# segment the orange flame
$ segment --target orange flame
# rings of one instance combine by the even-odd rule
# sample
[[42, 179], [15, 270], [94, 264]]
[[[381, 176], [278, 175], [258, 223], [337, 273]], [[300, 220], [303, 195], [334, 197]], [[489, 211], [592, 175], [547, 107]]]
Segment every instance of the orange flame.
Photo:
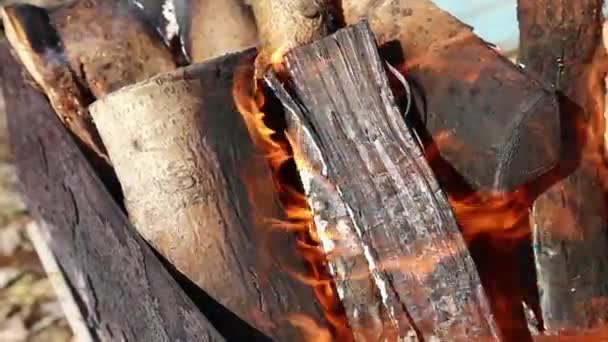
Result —
[[[330, 341], [334, 340], [345, 341], [352, 340], [352, 334], [349, 328], [333, 283], [326, 266], [326, 257], [319, 244], [320, 240], [313, 223], [313, 216], [304, 194], [296, 190], [280, 177], [280, 171], [289, 162], [293, 162], [293, 156], [287, 140], [281, 140], [281, 135], [266, 125], [265, 121], [266, 115], [261, 109], [264, 105], [265, 98], [260, 88], [256, 87], [251, 68], [247, 66], [237, 68], [234, 76], [233, 97], [236, 108], [241, 114], [254, 144], [264, 153], [272, 173], [276, 188], [284, 208], [285, 220], [272, 219], [270, 223], [273, 229], [281, 229], [297, 233], [297, 250], [310, 266], [310, 274], [304, 274], [288, 271], [294, 278], [311, 286], [316, 299], [323, 309], [326, 321], [330, 324], [331, 328], [324, 326], [310, 317], [297, 313], [292, 314], [288, 319], [292, 324], [300, 329], [307, 340], [312, 341]], [[282, 63], [284, 49], [280, 49], [271, 55], [271, 62], [275, 68]]]

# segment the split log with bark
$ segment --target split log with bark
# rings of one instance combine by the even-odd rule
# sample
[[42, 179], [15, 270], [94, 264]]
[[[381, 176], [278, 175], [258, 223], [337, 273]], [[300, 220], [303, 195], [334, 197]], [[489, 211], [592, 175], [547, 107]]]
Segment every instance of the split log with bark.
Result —
[[[410, 338], [425, 340], [440, 340], [499, 339], [500, 335], [471, 257], [459, 231], [450, 207], [423, 155], [422, 150], [407, 126], [395, 102], [373, 37], [366, 22], [360, 23], [314, 43], [296, 48], [285, 55], [284, 67], [289, 79], [282, 83], [275, 77], [268, 77], [269, 82], [284, 105], [288, 119], [288, 130], [296, 155], [296, 163], [306, 190], [318, 232], [329, 257], [351, 324], [363, 329], [358, 310], [363, 308], [363, 314], [372, 318], [376, 307], [357, 306], [357, 288], [348, 288], [345, 279], [360, 278], [350, 266], [350, 259], [365, 263], [359, 269], [372, 278], [373, 288], [381, 297], [380, 317], [387, 317], [396, 335], [387, 339]], [[342, 249], [334, 249], [334, 239]], [[364, 261], [352, 255], [364, 255]]]
[[53, 252], [60, 261], [62, 270], [69, 282], [94, 340], [173, 340], [220, 341], [224, 340], [178, 285], [147, 244], [134, 232], [125, 216], [103, 185], [55, 114], [44, 96], [31, 86], [22, 76], [20, 65], [14, 59], [4, 46], [0, 51], [0, 72], [8, 117], [10, 136], [23, 194], [30, 210], [45, 232]]
[[134, 226], [150, 243], [180, 271], [224, 306], [252, 325], [277, 340], [299, 340], [302, 335], [289, 321], [291, 314], [303, 314], [322, 323], [323, 318], [316, 304], [310, 287], [296, 280], [289, 273], [304, 273], [302, 261], [295, 253], [295, 239], [289, 232], [272, 226], [269, 222], [282, 219], [282, 214], [265, 157], [253, 145], [240, 113], [236, 109], [232, 97], [233, 77], [238, 66], [254, 61], [252, 50], [225, 56], [159, 76], [113, 93], [93, 104], [90, 108], [124, 191], [126, 206]]
[[565, 134], [563, 158], [559, 170], [563, 178], [540, 196], [534, 203], [531, 218], [542, 318], [546, 335], [568, 331], [577, 333], [592, 328], [605, 327], [608, 319], [608, 287], [604, 284], [608, 278], [608, 210], [605, 197], [605, 166], [602, 160], [602, 145], [605, 86], [603, 81], [606, 75], [606, 53], [602, 45], [602, 0], [570, 1], [542, 0], [538, 1], [518, 0], [518, 15], [520, 23], [520, 62], [543, 82], [555, 87], [559, 94]]
[[428, 0], [409, 1], [405, 0], [342, 0], [345, 23], [352, 24], [363, 18], [368, 20], [386, 59], [401, 70], [419, 94], [417, 104], [422, 127], [421, 136], [430, 135], [433, 139], [448, 134], [447, 142], [437, 142], [440, 155], [476, 190], [512, 190], [534, 179], [554, 166], [559, 158], [560, 135], [559, 114], [555, 95], [474, 34], [470, 28]]

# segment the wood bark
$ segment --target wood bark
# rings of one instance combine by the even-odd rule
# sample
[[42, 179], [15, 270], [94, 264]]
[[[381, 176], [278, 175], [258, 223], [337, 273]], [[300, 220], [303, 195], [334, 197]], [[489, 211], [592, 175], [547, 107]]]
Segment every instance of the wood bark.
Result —
[[303, 314], [319, 321], [323, 320], [315, 303], [311, 288], [291, 277], [288, 272], [302, 273], [302, 261], [295, 253], [295, 239], [290, 233], [271, 226], [270, 221], [283, 218], [265, 157], [254, 147], [240, 113], [236, 110], [232, 96], [233, 76], [240, 63], [252, 62], [253, 51], [229, 55], [154, 78], [111, 94], [93, 104], [90, 108], [122, 185], [130, 218], [140, 233], [181, 272], [219, 302], [248, 322], [277, 340], [293, 341], [302, 337], [289, 322], [290, 314]]
[[386, 59], [401, 70], [419, 94], [417, 105], [422, 126], [419, 134], [434, 137], [448, 134], [448, 143], [437, 142], [440, 156], [452, 166], [474, 190], [511, 190], [538, 177], [556, 164], [559, 155], [560, 137], [559, 114], [555, 96], [489, 45], [474, 34], [472, 29], [436, 6], [429, 0], [408, 1], [404, 0], [342, 0], [345, 23], [352, 24], [364, 18], [368, 20]]
[[[447, 201], [396, 105], [372, 35], [365, 21], [311, 44], [294, 49], [285, 55], [285, 68], [289, 76], [290, 96], [281, 90], [276, 93], [286, 106], [289, 119], [289, 135], [296, 134], [294, 150], [300, 151], [299, 171], [306, 187], [320, 235], [324, 233], [322, 221], [328, 220], [326, 227], [334, 223], [341, 238], [355, 237], [355, 241], [338, 243], [351, 246], [351, 253], [363, 253], [367, 262], [365, 275], [371, 275], [375, 289], [382, 296], [382, 309], [392, 321], [407, 323], [397, 327], [399, 336], [403, 338], [411, 334], [410, 325], [414, 328], [413, 336], [422, 340], [444, 340], [465, 341], [482, 338], [499, 339], [499, 334], [477, 273]], [[270, 78], [273, 88], [280, 89], [282, 84]], [[334, 207], [337, 212], [329, 213], [324, 209]]]
[[56, 113], [64, 124], [77, 138], [97, 167], [106, 169], [109, 165], [107, 155], [88, 112], [86, 108], [92, 100], [87, 91], [83, 89], [65, 57], [60, 38], [51, 25], [47, 12], [43, 9], [28, 5], [16, 5], [0, 9], [6, 37], [22, 63], [39, 87], [44, 91]]
[[157, 74], [175, 69], [176, 65], [169, 51], [158, 34], [139, 17], [126, 0], [82, 0], [50, 12], [51, 23], [56, 28], [64, 47], [66, 56], [72, 68], [85, 86], [98, 98], [123, 87], [146, 79]]
[[[607, 325], [608, 307], [606, 303], [608, 288], [605, 284], [608, 274], [608, 214], [602, 180], [604, 165], [595, 161], [595, 157], [602, 155], [602, 120], [605, 88], [603, 82], [606, 72], [605, 64], [606, 58], [601, 39], [602, 20], [601, 16], [602, 0], [570, 1], [542, 0], [538, 1], [519, 0], [518, 5], [518, 15], [520, 22], [520, 61], [526, 65], [526, 69], [557, 90], [562, 97], [561, 108], [567, 131], [565, 144], [571, 148], [564, 153], [560, 174], [568, 176], [554, 184], [534, 202], [531, 218], [542, 315], [545, 333], [552, 334], [570, 330], [574, 332]], [[577, 136], [576, 132], [583, 132], [585, 136]]]
[[257, 30], [254, 18], [250, 7], [246, 6], [242, 0], [191, 0], [188, 24], [185, 34], [186, 38], [186, 48], [194, 64], [222, 54], [239, 51], [257, 45]]
[[6, 100], [9, 128], [23, 194], [30, 210], [50, 239], [50, 245], [74, 291], [87, 325], [94, 334], [94, 340], [166, 341], [171, 340], [223, 341], [223, 339], [171, 277], [146, 243], [132, 229], [128, 221], [98, 178], [72, 139], [56, 117], [44, 96], [29, 85], [21, 76], [21, 68], [5, 48], [0, 52], [2, 85]]
[[287, 51], [295, 47], [312, 42], [327, 35], [329, 28], [329, 17], [327, 0], [245, 0], [252, 7], [258, 30], [260, 45], [259, 55], [256, 59], [256, 77], [261, 77], [267, 67]]

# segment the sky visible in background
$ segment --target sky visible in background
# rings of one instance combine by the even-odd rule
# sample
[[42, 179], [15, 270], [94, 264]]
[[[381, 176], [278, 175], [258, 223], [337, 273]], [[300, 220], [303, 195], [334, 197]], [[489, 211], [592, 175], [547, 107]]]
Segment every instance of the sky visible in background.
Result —
[[517, 0], [433, 0], [437, 5], [446, 10], [467, 24], [474, 27], [476, 33], [484, 39], [498, 46], [506, 52], [516, 49], [519, 37], [516, 7]]

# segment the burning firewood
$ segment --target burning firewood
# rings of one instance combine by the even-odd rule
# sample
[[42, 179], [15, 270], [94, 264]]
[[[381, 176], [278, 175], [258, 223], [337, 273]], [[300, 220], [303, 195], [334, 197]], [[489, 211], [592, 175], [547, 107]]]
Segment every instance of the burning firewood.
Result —
[[360, 0], [342, 0], [346, 24], [354, 23], [366, 17], [388, 61], [396, 65], [422, 94], [418, 103], [423, 129], [434, 138], [447, 135], [447, 143], [437, 142], [440, 154], [475, 190], [512, 190], [549, 170], [558, 160], [560, 141], [560, 130], [558, 110], [555, 96], [523, 71], [474, 34], [469, 27], [439, 8], [429, 0], [408, 1], [404, 0], [382, 1]]
[[[367, 268], [365, 275], [371, 274], [374, 286], [382, 301], [381, 310], [396, 326], [398, 337], [412, 336], [424, 340], [461, 340], [481, 338], [498, 339], [499, 334], [474, 265], [456, 224], [453, 214], [424, 157], [421, 149], [407, 127], [395, 103], [372, 35], [366, 23], [361, 23], [311, 44], [296, 48], [285, 55], [284, 67], [289, 77], [289, 95], [277, 78], [269, 77], [270, 83], [285, 106], [289, 123], [288, 133], [296, 151], [296, 160], [317, 224], [317, 232], [335, 267], [339, 282], [349, 277], [358, 277], [347, 270], [339, 270], [353, 253], [364, 254]], [[349, 322], [357, 324], [358, 311], [349, 312]], [[350, 246], [350, 250], [334, 250], [332, 243], [335, 239], [342, 248]], [[352, 299], [341, 293], [347, 305]], [[337, 212], [328, 212], [326, 208], [334, 208]]]
[[117, 339], [150, 341], [171, 340], [198, 341], [224, 341], [222, 337], [177, 284], [148, 246], [134, 231], [126, 218], [58, 119], [45, 97], [24, 80], [19, 63], [12, 58], [4, 45], [0, 50], [0, 75], [6, 106], [10, 136], [23, 193], [32, 215], [37, 219], [49, 240], [52, 251], [61, 263], [61, 269], [70, 283], [94, 340], [108, 341]]
[[240, 64], [253, 61], [253, 50], [215, 59], [159, 76], [113, 93], [93, 104], [90, 108], [124, 190], [126, 206], [133, 224], [148, 241], [181, 272], [224, 306], [263, 332], [280, 341], [301, 340], [301, 334], [289, 322], [290, 314], [302, 314], [320, 322], [324, 321], [308, 286], [294, 279], [289, 273], [303, 274], [302, 262], [295, 254], [295, 242], [291, 233], [273, 227], [269, 222], [281, 219], [282, 215], [265, 157], [256, 150], [232, 98], [233, 75]]
[[603, 81], [606, 75], [606, 53], [602, 45], [601, 1], [593, 0], [580, 1], [518, 0], [518, 11], [520, 26], [520, 61], [544, 82], [555, 87], [561, 97], [561, 108], [566, 134], [564, 157], [559, 169], [562, 179], [552, 186], [535, 201], [531, 218], [542, 315], [545, 333], [551, 335], [566, 331], [578, 333], [591, 328], [606, 328], [608, 317], [608, 289], [604, 284], [608, 276], [608, 211], [605, 198], [606, 184], [606, 166], [603, 160], [603, 122], [605, 87]]

